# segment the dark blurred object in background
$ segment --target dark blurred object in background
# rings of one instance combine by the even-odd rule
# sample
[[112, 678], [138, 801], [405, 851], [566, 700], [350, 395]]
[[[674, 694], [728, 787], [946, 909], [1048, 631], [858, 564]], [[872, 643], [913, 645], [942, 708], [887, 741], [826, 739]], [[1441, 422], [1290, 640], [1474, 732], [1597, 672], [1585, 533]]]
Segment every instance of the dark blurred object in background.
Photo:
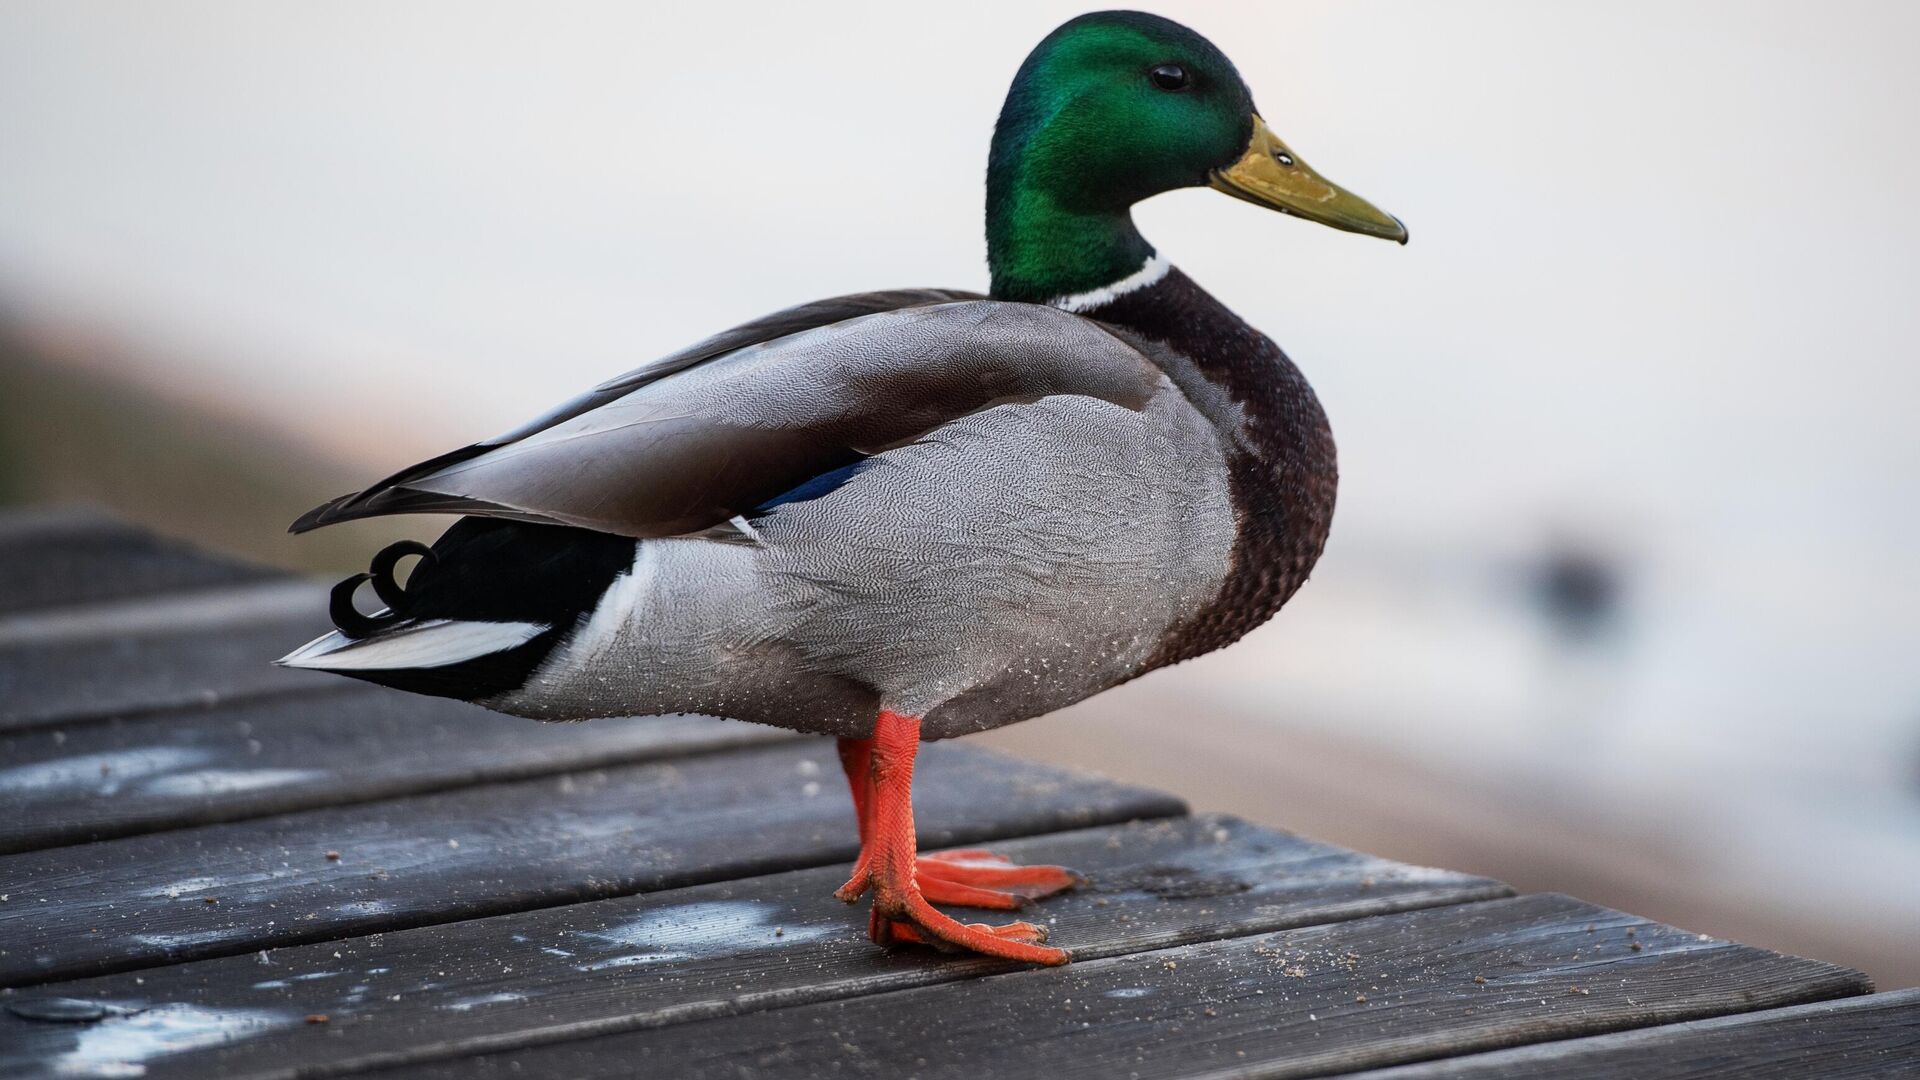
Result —
[[1534, 569], [1534, 590], [1538, 603], [1559, 635], [1572, 647], [1592, 640], [1610, 629], [1618, 618], [1624, 584], [1620, 564], [1597, 549], [1567, 539], [1556, 540]]

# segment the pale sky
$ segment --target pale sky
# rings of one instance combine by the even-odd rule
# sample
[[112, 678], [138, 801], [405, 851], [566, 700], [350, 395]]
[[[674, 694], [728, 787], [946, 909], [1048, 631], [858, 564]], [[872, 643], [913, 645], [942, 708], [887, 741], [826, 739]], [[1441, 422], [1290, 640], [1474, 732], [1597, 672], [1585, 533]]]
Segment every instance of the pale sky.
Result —
[[[1324, 397], [1342, 449], [1342, 502], [1327, 563], [1298, 605], [1308, 612], [1395, 564], [1437, 577], [1527, 548], [1553, 527], [1601, 535], [1637, 560], [1649, 618], [1617, 720], [1650, 744], [1676, 730], [1715, 750], [1891, 787], [1909, 770], [1920, 699], [1920, 571], [1916, 566], [1920, 304], [1919, 4], [1880, 2], [1380, 2], [1154, 4], [1209, 36], [1238, 63], [1270, 124], [1318, 169], [1406, 220], [1414, 239], [1405, 249], [1292, 221], [1206, 191], [1175, 192], [1140, 208], [1141, 227], [1164, 253], [1290, 350]], [[152, 379], [231, 400], [305, 438], [358, 456], [372, 477], [406, 461], [501, 430], [607, 376], [747, 317], [821, 295], [899, 285], [983, 286], [980, 202], [987, 140], [1006, 84], [1029, 47], [1082, 4], [499, 4], [0, 1], [0, 300], [31, 316], [102, 325], [141, 344]], [[1417, 686], [1450, 632], [1408, 639], [1404, 627], [1356, 637], [1343, 663]], [[1325, 620], [1303, 613], [1264, 637], [1279, 655], [1308, 655]]]

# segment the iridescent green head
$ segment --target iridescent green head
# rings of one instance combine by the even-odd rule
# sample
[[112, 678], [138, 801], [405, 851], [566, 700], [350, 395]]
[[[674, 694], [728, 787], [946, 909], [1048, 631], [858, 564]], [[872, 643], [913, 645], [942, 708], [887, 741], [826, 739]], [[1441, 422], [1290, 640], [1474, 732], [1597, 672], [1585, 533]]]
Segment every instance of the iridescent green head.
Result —
[[1397, 220], [1320, 178], [1268, 131], [1234, 65], [1205, 38], [1170, 20], [1136, 11], [1086, 14], [1063, 25], [1035, 47], [1017, 73], [996, 126], [988, 172], [987, 230], [994, 296], [1040, 302], [1104, 287], [1137, 272], [1154, 252], [1132, 225], [1130, 207], [1144, 198], [1178, 188], [1210, 185], [1247, 200], [1344, 229], [1404, 241], [1407, 233]]

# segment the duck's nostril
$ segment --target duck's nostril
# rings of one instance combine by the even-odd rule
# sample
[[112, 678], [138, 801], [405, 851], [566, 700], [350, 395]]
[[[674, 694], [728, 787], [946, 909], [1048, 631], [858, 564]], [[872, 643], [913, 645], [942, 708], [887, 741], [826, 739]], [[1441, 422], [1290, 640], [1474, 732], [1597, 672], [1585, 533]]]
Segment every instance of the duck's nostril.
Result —
[[1295, 159], [1290, 154], [1280, 151], [1275, 151], [1273, 155], [1274, 159], [1281, 165], [1287, 167], [1293, 167], [1296, 163]]

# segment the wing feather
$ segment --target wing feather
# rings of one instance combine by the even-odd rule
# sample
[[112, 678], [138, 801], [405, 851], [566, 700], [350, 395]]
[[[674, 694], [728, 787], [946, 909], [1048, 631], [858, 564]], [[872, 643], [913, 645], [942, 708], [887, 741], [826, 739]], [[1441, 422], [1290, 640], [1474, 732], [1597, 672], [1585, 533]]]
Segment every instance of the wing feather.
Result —
[[[424, 462], [357, 494], [337, 499], [300, 519], [294, 530], [387, 513], [452, 512], [565, 524], [634, 537], [682, 535], [717, 526], [820, 475], [886, 449], [913, 441], [959, 417], [1001, 404], [1070, 393], [1097, 397], [1138, 410], [1152, 394], [1161, 374], [1141, 353], [1091, 321], [1050, 307], [979, 300], [905, 304], [809, 326], [818, 314], [770, 316], [612, 381], [510, 435]], [[884, 301], [839, 299], [835, 311], [858, 311]], [[892, 298], [934, 296], [931, 290], [885, 294]]]

